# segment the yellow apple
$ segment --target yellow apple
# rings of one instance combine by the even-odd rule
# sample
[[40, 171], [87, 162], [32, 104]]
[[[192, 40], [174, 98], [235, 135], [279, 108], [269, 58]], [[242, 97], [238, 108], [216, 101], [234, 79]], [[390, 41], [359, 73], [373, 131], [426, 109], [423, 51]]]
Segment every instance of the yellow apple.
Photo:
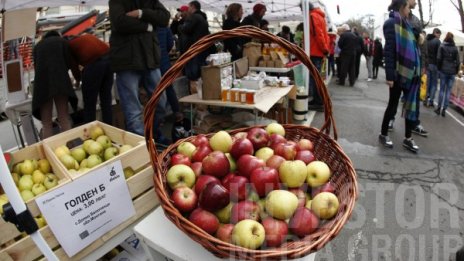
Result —
[[271, 216], [278, 219], [283, 220], [290, 218], [296, 210], [298, 206], [298, 199], [296, 195], [286, 190], [274, 190], [269, 193], [266, 198], [265, 207], [266, 212]]
[[264, 148], [260, 148], [255, 154], [256, 157], [263, 160], [265, 162], [271, 157], [274, 155], [274, 152], [271, 148], [267, 147], [262, 147]]
[[330, 178], [331, 174], [330, 168], [329, 168], [327, 164], [321, 161], [313, 161], [307, 165], [307, 176], [306, 181], [312, 188], [321, 186], [328, 182]]
[[33, 171], [35, 170], [34, 167], [33, 162], [30, 160], [24, 160], [20, 167], [21, 167], [21, 173], [24, 175], [32, 175]]
[[35, 197], [34, 196], [34, 195], [32, 191], [30, 190], [22, 190], [20, 193], [21, 196], [24, 202], [26, 202]]
[[55, 152], [55, 155], [59, 158], [64, 155], [70, 155], [70, 151], [68, 147], [66, 145], [62, 145], [58, 147], [57, 147], [54, 152]]
[[307, 177], [307, 170], [306, 166], [304, 162], [300, 160], [296, 160], [292, 161], [286, 161], [281, 164], [279, 168], [279, 174], [280, 180], [290, 188], [297, 188], [303, 185]]
[[38, 162], [38, 169], [43, 173], [47, 173], [51, 172], [51, 169], [49, 161], [46, 159], [40, 159]]
[[254, 220], [246, 219], [237, 223], [234, 227], [232, 231], [232, 242], [236, 245], [246, 248], [254, 250], [259, 248], [264, 243], [265, 239], [265, 230], [262, 224]]
[[265, 129], [268, 134], [270, 135], [275, 133], [280, 135], [284, 137], [285, 137], [285, 129], [281, 124], [277, 123], [271, 123], [267, 125]]
[[311, 204], [311, 208], [312, 210], [319, 218], [324, 219], [330, 219], [336, 215], [338, 211], [339, 205], [339, 201], [336, 195], [330, 192], [321, 192], [314, 197]]
[[124, 167], [124, 171], [123, 169], [124, 173], [125, 179], [127, 179], [131, 177], [135, 174], [135, 171], [130, 167], [126, 167], [125, 169]]
[[99, 126], [92, 126], [90, 130], [90, 137], [94, 140], [95, 140], [100, 136], [104, 135], [105, 133], [103, 129]]
[[133, 146], [129, 144], [126, 144], [122, 145], [119, 149], [119, 153], [121, 154], [126, 152], [132, 149], [133, 147]]
[[211, 147], [214, 151], [221, 151], [225, 153], [230, 152], [233, 142], [232, 138], [228, 132], [224, 131], [220, 131], [216, 133], [211, 137], [209, 142]]
[[20, 191], [27, 190], [31, 191], [33, 184], [34, 184], [31, 176], [29, 175], [25, 175], [20, 178], [18, 183], [18, 187]]
[[41, 171], [39, 170], [35, 170], [32, 174], [32, 179], [34, 183], [34, 184], [38, 184], [43, 183], [45, 179], [45, 174]]

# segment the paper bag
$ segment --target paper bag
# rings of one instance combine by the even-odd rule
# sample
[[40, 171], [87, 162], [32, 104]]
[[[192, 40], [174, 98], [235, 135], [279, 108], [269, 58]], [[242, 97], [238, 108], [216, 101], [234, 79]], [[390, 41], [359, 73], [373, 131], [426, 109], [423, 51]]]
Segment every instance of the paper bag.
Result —
[[243, 57], [247, 57], [249, 62], [249, 67], [256, 67], [258, 64], [258, 62], [261, 57], [261, 44], [251, 42], [244, 45], [243, 53]]

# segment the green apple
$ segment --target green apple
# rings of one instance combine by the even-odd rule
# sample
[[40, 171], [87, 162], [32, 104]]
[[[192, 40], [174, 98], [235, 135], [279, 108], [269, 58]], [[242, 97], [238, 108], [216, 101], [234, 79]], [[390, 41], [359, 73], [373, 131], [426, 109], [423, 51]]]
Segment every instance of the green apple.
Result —
[[71, 150], [71, 156], [79, 163], [87, 157], [87, 154], [83, 147], [79, 147]]
[[231, 153], [225, 153], [225, 154], [229, 161], [230, 165], [230, 172], [233, 173], [237, 170], [237, 167], [236, 162], [230, 154]]
[[[67, 171], [72, 175], [75, 175], [79, 173], [79, 171], [75, 169], [71, 169]], [[80, 171], [80, 168], [79, 169]]]
[[59, 158], [64, 155], [66, 155], [64, 154], [70, 155], [70, 151], [68, 147], [66, 145], [62, 145], [58, 147], [57, 147], [54, 152], [55, 152], [55, 155]]
[[192, 188], [195, 183], [196, 176], [192, 169], [188, 166], [183, 164], [179, 164], [171, 167], [168, 171], [166, 175], [166, 177], [168, 184], [171, 189], [174, 189], [178, 187], [185, 186]]
[[33, 192], [36, 196], [46, 191], [47, 190], [45, 186], [42, 184], [34, 184], [32, 187], [32, 194]]
[[210, 138], [210, 145], [214, 152], [215, 151], [221, 151], [225, 153], [230, 152], [233, 142], [232, 138], [228, 132], [224, 131], [220, 131], [216, 133]]
[[338, 211], [339, 205], [339, 201], [336, 195], [330, 192], [321, 192], [314, 197], [311, 204], [311, 209], [315, 214], [317, 216], [322, 219], [330, 219], [335, 216]]
[[1, 194], [0, 197], [0, 215], [3, 215], [3, 205], [9, 202], [8, 198], [7, 198], [6, 194]]
[[90, 170], [90, 168], [84, 167], [85, 168], [81, 168], [77, 171], [80, 173], [84, 173]]
[[260, 208], [260, 219], [263, 220], [270, 215], [268, 215], [265, 208], [266, 200], [265, 198], [264, 198], [262, 199], [261, 199], [257, 202]]
[[219, 210], [215, 212], [215, 214], [219, 220], [220, 222], [225, 224], [230, 223], [231, 211], [234, 204], [231, 201], [227, 206], [222, 209]]
[[307, 176], [306, 181], [312, 188], [321, 186], [328, 182], [330, 178], [331, 174], [330, 168], [329, 168], [327, 164], [321, 161], [313, 161], [307, 165]]
[[47, 173], [51, 172], [51, 167], [49, 161], [46, 159], [40, 159], [38, 162], [38, 169], [43, 173]]
[[263, 226], [258, 222], [254, 220], [246, 219], [237, 223], [234, 227], [232, 231], [232, 240], [233, 244], [246, 248], [254, 250], [259, 248], [264, 243], [265, 239], [265, 230]]
[[87, 153], [89, 146], [89, 145], [93, 143], [94, 141], [95, 143], [95, 141], [91, 139], [88, 139], [84, 141], [82, 147]]
[[90, 135], [91, 139], [95, 140], [100, 136], [104, 135], [105, 134], [103, 129], [99, 126], [95, 125], [97, 126], [92, 126], [90, 129]]
[[[104, 154], [103, 156], [105, 161], [106, 161], [118, 155], [119, 154], [119, 150], [115, 147], [110, 147], [105, 149]], [[98, 138], [102, 137], [104, 136], [101, 136]]]
[[16, 186], [18, 186], [18, 183], [21, 176], [17, 173], [14, 172], [12, 173], [11, 174]]
[[112, 142], [110, 138], [109, 137], [105, 135], [103, 135], [99, 136], [96, 140], [96, 142], [100, 143], [102, 145], [103, 149], [106, 149], [112, 146]]
[[266, 198], [265, 207], [267, 213], [273, 217], [281, 220], [285, 220], [292, 217], [298, 206], [298, 199], [296, 195], [286, 190], [274, 190], [269, 193]]
[[305, 206], [306, 208], [311, 209], [312, 204], [312, 200], [311, 199], [307, 199]]
[[22, 161], [21, 163], [17, 163], [13, 168], [13, 172], [20, 174], [18, 175], [23, 175], [22, 171], [21, 173], [21, 169]]
[[131, 177], [135, 174], [135, 172], [131, 167], [127, 167], [123, 169], [124, 173], [125, 179], [127, 179]]
[[37, 170], [38, 168], [38, 161], [36, 159], [32, 159], [31, 162], [34, 170]]
[[126, 152], [132, 149], [133, 147], [133, 146], [129, 144], [126, 144], [122, 145], [119, 149], [119, 153], [121, 154]]
[[264, 148], [260, 148], [255, 154], [256, 157], [263, 160], [265, 162], [271, 157], [274, 155], [274, 152], [271, 148], [267, 147], [262, 147]]
[[35, 220], [39, 228], [41, 228], [47, 225], [45, 218], [41, 216], [37, 217], [34, 217]]
[[60, 157], [59, 158], [60, 162], [64, 165], [66, 169], [76, 169], [76, 163], [77, 165], [77, 169], [79, 166], [77, 162], [71, 155], [65, 154]]
[[38, 169], [36, 170], [32, 173], [32, 179], [34, 184], [39, 184], [44, 182], [45, 178], [45, 174], [41, 171]]
[[190, 142], [183, 142], [177, 147], [177, 151], [182, 154], [190, 158], [190, 160], [196, 148], [196, 146]]
[[24, 175], [32, 175], [33, 171], [35, 170], [34, 167], [33, 162], [30, 160], [24, 160], [22, 164], [21, 165], [21, 173]]
[[103, 146], [99, 143], [95, 141], [88, 146], [88, 150], [86, 152], [90, 155], [100, 155], [102, 154], [104, 150], [103, 151]]
[[34, 196], [34, 195], [32, 191], [30, 190], [22, 190], [20, 193], [21, 196], [24, 202], [26, 202], [35, 197]]
[[281, 164], [279, 168], [279, 175], [281, 182], [283, 182], [287, 187], [292, 188], [297, 188], [304, 184], [305, 181], [307, 177], [307, 172], [306, 165], [303, 161], [299, 160], [295, 160], [293, 161], [286, 161]]
[[87, 158], [87, 168], [93, 168], [93, 167], [98, 165], [102, 163], [102, 160], [100, 156], [98, 155], [93, 154], [91, 155]]
[[58, 177], [56, 175], [49, 173], [48, 173], [44, 182], [44, 185], [46, 188], [48, 190], [58, 185]]
[[31, 176], [29, 175], [25, 175], [20, 178], [18, 183], [18, 187], [20, 191], [27, 190], [31, 190], [34, 183]]
[[86, 160], [85, 158], [80, 164], [80, 165], [79, 169], [86, 168], [87, 168], [88, 162], [87, 158]]
[[285, 137], [285, 129], [281, 124], [277, 123], [271, 123], [267, 125], [265, 129], [268, 134], [270, 135], [275, 133], [280, 135], [284, 137]]

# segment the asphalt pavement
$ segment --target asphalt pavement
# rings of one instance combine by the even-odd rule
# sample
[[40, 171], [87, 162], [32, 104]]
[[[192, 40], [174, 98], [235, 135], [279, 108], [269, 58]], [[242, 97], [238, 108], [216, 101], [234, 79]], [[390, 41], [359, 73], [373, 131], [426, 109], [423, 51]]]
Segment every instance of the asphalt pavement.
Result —
[[[428, 138], [412, 135], [421, 150], [415, 155], [401, 146], [404, 135], [404, 119], [400, 117], [401, 103], [398, 111], [394, 128], [390, 135], [394, 143], [394, 149], [383, 148], [378, 141], [382, 119], [388, 100], [388, 90], [383, 69], [380, 70], [378, 79], [368, 82], [366, 67], [361, 63], [361, 73], [354, 87], [336, 85], [333, 78], [328, 87], [331, 97], [339, 137], [338, 142], [352, 161], [357, 173], [360, 192], [353, 215], [338, 236], [317, 252], [316, 260], [355, 261], [394, 260], [453, 260], [457, 250], [464, 245], [463, 233], [464, 189], [464, 119], [462, 110], [451, 106], [446, 117], [437, 116], [432, 109], [421, 106], [420, 118], [423, 126], [429, 133]], [[324, 119], [322, 113], [317, 113], [311, 125], [315, 127], [321, 127]]]

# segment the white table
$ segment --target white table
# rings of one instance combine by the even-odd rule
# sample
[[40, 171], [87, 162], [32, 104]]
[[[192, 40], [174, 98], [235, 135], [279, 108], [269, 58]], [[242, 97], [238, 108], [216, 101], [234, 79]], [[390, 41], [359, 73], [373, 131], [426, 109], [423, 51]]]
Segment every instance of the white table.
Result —
[[[13, 126], [16, 126], [16, 131], [12, 128], [16, 138], [16, 133], [17, 131], [20, 141], [20, 145], [17, 141], [19, 147], [19, 145], [25, 148], [26, 144], [30, 145], [39, 141], [39, 136], [36, 128], [34, 124], [32, 113], [32, 99], [30, 97], [22, 101], [15, 103], [6, 102], [5, 107], [5, 113], [11, 122]], [[24, 138], [20, 128], [22, 127], [24, 134]]]
[[[167, 219], [161, 207], [158, 207], [144, 219], [134, 227], [134, 231], [141, 241], [147, 254], [152, 261], [164, 260], [163, 255], [167, 258], [176, 261], [197, 261], [201, 260], [212, 261], [237, 260], [235, 259], [221, 259], [215, 256], [202, 247], [201, 245], [194, 241], [186, 235]], [[302, 258], [292, 260], [299, 261], [314, 261], [316, 254], [311, 254]]]
[[269, 67], [249, 67], [249, 70], [252, 71], [256, 71], [260, 72], [262, 71], [268, 73], [273, 73], [284, 74], [289, 72], [294, 68], [292, 67], [285, 67], [281, 68]]

